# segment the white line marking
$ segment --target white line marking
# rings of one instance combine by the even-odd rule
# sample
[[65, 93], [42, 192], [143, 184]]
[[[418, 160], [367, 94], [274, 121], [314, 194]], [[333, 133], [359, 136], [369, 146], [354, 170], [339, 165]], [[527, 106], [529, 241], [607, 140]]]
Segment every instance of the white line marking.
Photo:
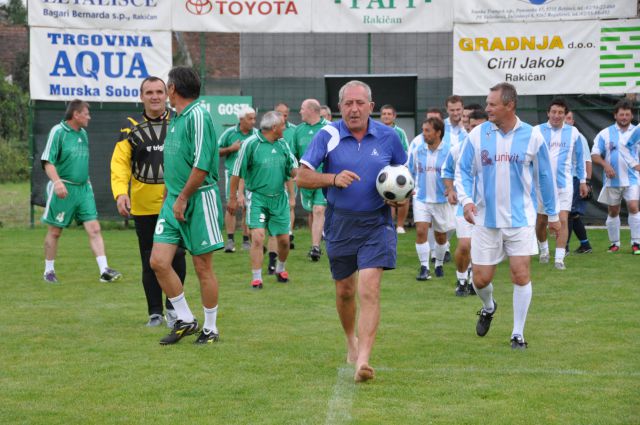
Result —
[[[610, 378], [625, 377], [640, 377], [640, 372], [602, 372], [574, 369], [557, 369], [535, 368], [520, 368], [516, 370], [518, 374], [536, 374], [559, 375], [589, 376], [596, 377], [606, 377]], [[376, 367], [376, 371], [407, 373], [421, 373], [430, 374], [437, 373], [446, 374], [462, 372], [477, 373], [503, 374], [507, 371], [503, 369], [498, 370], [492, 369], [468, 367], [460, 368], [444, 368], [422, 369], [400, 368]], [[510, 374], [514, 371], [508, 371], [508, 374]]]
[[328, 402], [328, 409], [325, 424], [330, 425], [344, 424], [352, 421], [351, 413], [356, 385], [353, 378], [354, 368], [349, 366], [338, 367], [338, 372], [332, 395]]

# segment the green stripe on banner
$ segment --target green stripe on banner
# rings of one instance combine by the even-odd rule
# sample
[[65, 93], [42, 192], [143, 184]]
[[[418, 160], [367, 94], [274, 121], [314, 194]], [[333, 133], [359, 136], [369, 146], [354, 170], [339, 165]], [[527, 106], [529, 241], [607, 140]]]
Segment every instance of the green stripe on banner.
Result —
[[607, 47], [605, 46], [600, 46], [600, 50], [602, 51], [606, 51], [607, 49]]
[[601, 31], [602, 33], [623, 32], [632, 32], [636, 31], [640, 32], [640, 27], [618, 27], [616, 28], [602, 28]]
[[600, 58], [602, 60], [608, 60], [627, 59], [633, 59], [633, 55], [629, 54], [624, 54], [626, 55], [601, 55]]
[[[610, 69], [619, 68], [623, 68], [626, 66], [623, 64], [601, 64], [600, 67], [602, 69]], [[638, 65], [637, 63], [636, 65]]]
[[610, 37], [601, 37], [601, 42], [611, 42], [613, 41], [618, 42], [620, 41], [620, 37], [618, 36], [612, 36]]
[[620, 46], [616, 46], [616, 50], [640, 50], [640, 45], [618, 45]]
[[598, 85], [600, 85], [600, 87], [625, 87], [627, 83], [623, 82], [602, 82]]
[[640, 41], [640, 36], [630, 36], [630, 40], [633, 41]]
[[609, 78], [630, 77], [640, 77], [640, 72], [628, 72], [624, 73], [602, 73], [600, 74], [600, 78]]

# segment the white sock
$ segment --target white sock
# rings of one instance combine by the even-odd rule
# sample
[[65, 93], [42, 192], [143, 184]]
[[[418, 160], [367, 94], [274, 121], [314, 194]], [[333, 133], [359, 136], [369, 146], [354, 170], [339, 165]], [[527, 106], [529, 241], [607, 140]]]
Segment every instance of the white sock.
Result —
[[262, 270], [260, 269], [253, 270], [252, 268], [252, 279], [255, 280], [262, 280]]
[[432, 227], [430, 227], [428, 233], [428, 241], [431, 253], [431, 257], [435, 259], [435, 248], [436, 244], [434, 232]]
[[435, 253], [436, 261], [435, 263], [436, 267], [441, 266], [443, 265], [444, 259], [445, 254], [447, 250], [447, 246], [446, 243], [441, 245], [436, 243]]
[[286, 261], [284, 262], [279, 261], [281, 260], [277, 260], [276, 264], [276, 268], [275, 272], [278, 273], [284, 272], [285, 270], [285, 265]]
[[558, 263], [563, 263], [566, 252], [566, 249], [564, 248], [556, 248], [555, 251], [555, 262]]
[[203, 326], [203, 330], [213, 331], [215, 333], [219, 333], [216, 324], [218, 307], [217, 304], [214, 308], [209, 308], [203, 307], [205, 320]]
[[628, 218], [628, 222], [630, 227], [631, 239], [631, 243], [640, 243], [640, 212], [633, 214], [629, 214]]
[[612, 217], [608, 216], [606, 220], [606, 225], [609, 239], [611, 243], [619, 245], [620, 237], [620, 217]]
[[106, 256], [97, 256], [96, 259], [98, 266], [100, 270], [100, 273], [104, 273], [105, 269], [108, 268], [108, 265]]
[[51, 271], [54, 271], [54, 264], [55, 260], [46, 260], [45, 258], [45, 274]]
[[415, 245], [417, 254], [421, 265], [426, 266], [428, 270], [429, 268], [430, 252], [430, 247], [428, 242], [425, 242], [421, 244], [416, 243]]
[[177, 316], [177, 320], [181, 320], [184, 322], [193, 322], [194, 317], [187, 303], [186, 298], [184, 292], [173, 298], [168, 298], [173, 306]]
[[538, 245], [540, 250], [540, 254], [548, 254], [549, 252], [548, 240], [543, 241], [545, 242], [538, 241]]
[[462, 282], [467, 280], [468, 275], [467, 271], [463, 272], [460, 272], [456, 270], [456, 275], [459, 282]]
[[484, 309], [489, 313], [493, 312], [495, 308], [493, 300], [493, 286], [491, 282], [487, 286], [481, 289], [477, 288], [475, 284], [473, 284], [476, 293], [480, 298], [482, 300]]
[[532, 296], [532, 288], [531, 281], [524, 286], [514, 284], [513, 295], [513, 306], [514, 322], [512, 335], [519, 335], [524, 337], [524, 328], [528, 310]]

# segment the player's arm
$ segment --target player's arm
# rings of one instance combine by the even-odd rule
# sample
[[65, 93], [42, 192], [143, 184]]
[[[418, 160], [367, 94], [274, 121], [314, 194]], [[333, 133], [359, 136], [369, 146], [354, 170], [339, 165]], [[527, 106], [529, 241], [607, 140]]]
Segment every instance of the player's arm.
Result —
[[583, 136], [576, 130], [577, 136], [575, 140], [573, 155], [576, 163], [576, 171], [580, 184], [579, 189], [579, 193], [581, 198], [585, 198], [588, 194], [589, 190], [588, 186], [586, 182], [585, 157], [586, 153], [583, 148], [582, 140]]
[[116, 144], [112, 156], [110, 165], [111, 175], [111, 183], [112, 193], [116, 201], [119, 214], [124, 217], [128, 217], [130, 214], [131, 203], [129, 195], [129, 185], [131, 177], [131, 168], [132, 146], [128, 139], [130, 128], [121, 129], [119, 141]]
[[538, 178], [534, 179], [538, 190], [539, 190], [543, 201], [545, 214], [548, 216], [548, 223], [549, 231], [553, 233], [557, 236], [560, 229], [559, 214], [556, 208], [557, 204], [557, 192], [553, 174], [549, 151], [545, 142], [541, 136], [538, 141], [538, 150], [533, 159], [533, 166], [537, 173]]
[[191, 197], [200, 187], [209, 173], [208, 171], [203, 170], [194, 167], [191, 172], [187, 182], [178, 196], [174, 204], [173, 210], [175, 218], [179, 221], [184, 221], [184, 214], [188, 201]]
[[55, 193], [59, 198], [63, 199], [69, 194], [64, 183], [60, 178], [57, 172], [55, 165], [49, 162], [44, 162], [44, 170], [46, 174], [53, 183], [53, 188]]
[[238, 199], [238, 194], [241, 180], [242, 182], [242, 196], [244, 193], [244, 186], [245, 184], [244, 179], [247, 175], [249, 160], [251, 155], [251, 151], [256, 139], [253, 138], [243, 143], [233, 166], [229, 183], [229, 190], [230, 194], [227, 203], [227, 210], [230, 214], [234, 214], [239, 204]]
[[600, 166], [604, 169], [605, 175], [609, 178], [615, 178], [615, 171], [608, 162], [604, 159], [605, 149], [606, 149], [603, 137], [600, 134], [594, 142], [591, 154], [592, 163]]
[[50, 131], [45, 148], [41, 157], [41, 164], [46, 174], [52, 182], [54, 191], [57, 196], [62, 199], [67, 196], [68, 192], [64, 183], [59, 176], [55, 164], [60, 154], [60, 135], [58, 126], [56, 126]]
[[477, 214], [477, 209], [472, 197], [474, 181], [474, 172], [475, 151], [474, 146], [469, 140], [462, 145], [462, 151], [456, 165], [454, 186], [456, 191], [459, 203], [463, 206], [464, 217], [470, 224], [475, 224], [475, 217]]

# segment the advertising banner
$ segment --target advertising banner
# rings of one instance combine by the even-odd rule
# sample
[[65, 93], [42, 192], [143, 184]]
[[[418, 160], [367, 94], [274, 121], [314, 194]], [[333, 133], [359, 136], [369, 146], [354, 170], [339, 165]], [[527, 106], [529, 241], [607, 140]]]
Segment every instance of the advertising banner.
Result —
[[311, 0], [172, 0], [172, 30], [177, 31], [225, 32], [311, 32]]
[[28, 0], [28, 26], [62, 28], [145, 30], [157, 30], [168, 31], [171, 27], [171, 2], [166, 0]]
[[452, 30], [452, 5], [450, 0], [338, 0], [314, 0], [313, 7], [312, 32], [321, 32], [372, 33], [383, 32], [446, 32]]
[[472, 0], [455, 0], [454, 19], [456, 23], [514, 22], [582, 20], [589, 20], [636, 17], [637, 12], [637, 0]]
[[209, 112], [212, 117], [217, 138], [219, 138], [225, 130], [231, 126], [238, 124], [239, 121], [237, 115], [243, 106], [252, 106], [252, 96], [200, 96], [199, 101]]
[[598, 51], [599, 55], [599, 77], [598, 84], [599, 92], [615, 94], [640, 92], [640, 20], [601, 21], [599, 27], [600, 46]]
[[150, 75], [157, 76], [165, 80], [172, 65], [171, 32], [129, 32], [113, 30], [90, 31], [86, 30], [69, 30], [53, 28], [34, 28], [30, 28], [30, 95], [32, 99], [45, 100], [71, 100], [77, 98], [88, 101], [115, 102], [139, 102], [139, 86], [143, 79]]
[[598, 21], [583, 21], [579, 22], [486, 24], [456, 24], [454, 28], [453, 79], [453, 92], [460, 95], [486, 95], [492, 85], [505, 81], [515, 85], [519, 94], [535, 95], [546, 94], [597, 93], [598, 89], [600, 25]]

